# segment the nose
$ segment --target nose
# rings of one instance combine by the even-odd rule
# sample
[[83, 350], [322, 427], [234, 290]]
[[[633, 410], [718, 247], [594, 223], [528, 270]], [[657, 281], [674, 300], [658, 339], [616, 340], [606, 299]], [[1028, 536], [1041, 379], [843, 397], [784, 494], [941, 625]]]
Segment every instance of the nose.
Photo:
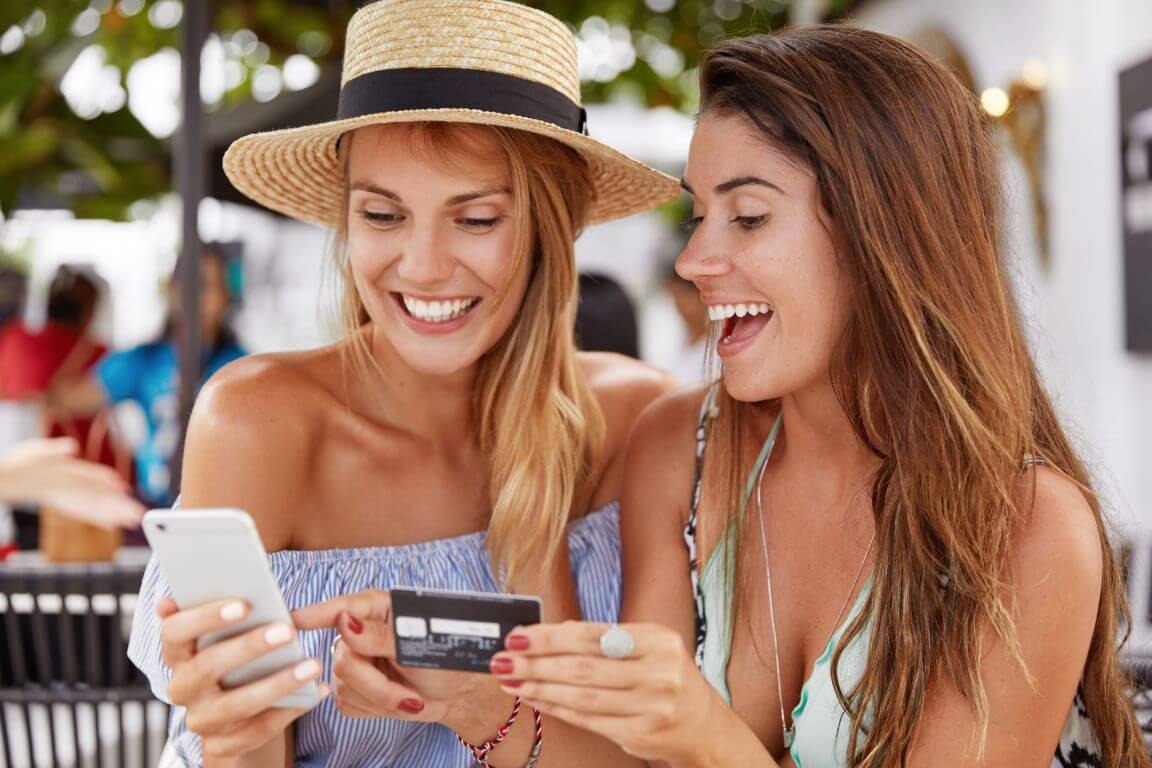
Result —
[[412, 227], [411, 236], [404, 244], [400, 259], [397, 266], [397, 275], [404, 281], [414, 287], [432, 287], [447, 281], [452, 277], [456, 263], [439, 242], [434, 226], [430, 225], [422, 227]]
[[724, 251], [709, 243], [702, 232], [698, 230], [692, 237], [677, 259], [675, 264], [677, 273], [687, 281], [696, 281], [702, 279], [721, 276], [728, 273], [731, 269], [731, 264]]

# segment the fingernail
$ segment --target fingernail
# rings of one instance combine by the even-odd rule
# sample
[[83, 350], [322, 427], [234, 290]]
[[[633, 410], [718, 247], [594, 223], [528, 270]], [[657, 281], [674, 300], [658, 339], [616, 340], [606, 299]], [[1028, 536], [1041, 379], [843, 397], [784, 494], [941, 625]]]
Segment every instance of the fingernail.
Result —
[[501, 683], [502, 687], [507, 688], [515, 689], [520, 688], [524, 681], [515, 680], [508, 680]]
[[347, 621], [348, 627], [354, 634], [361, 634], [364, 628], [360, 621], [356, 619], [356, 617], [350, 614], [347, 614]]
[[315, 659], [309, 659], [297, 665], [294, 669], [294, 674], [295, 678], [302, 681], [313, 678], [319, 674], [320, 670], [320, 665]]
[[244, 603], [236, 601], [228, 603], [221, 608], [220, 612], [220, 616], [222, 620], [230, 622], [236, 621], [242, 618], [245, 614], [246, 609]]
[[506, 645], [507, 649], [511, 650], [520, 651], [528, 650], [530, 646], [530, 640], [528, 636], [519, 634], [512, 634], [507, 638]]
[[506, 658], [501, 658], [497, 657], [492, 660], [490, 664], [491, 672], [496, 675], [506, 675], [512, 673], [514, 667], [513, 660]]
[[411, 698], [400, 701], [399, 708], [405, 712], [411, 714], [419, 714], [424, 708], [424, 703], [422, 700], [414, 698]]
[[291, 630], [286, 624], [275, 624], [267, 629], [264, 636], [266, 641], [270, 645], [281, 645], [287, 642], [291, 639]]

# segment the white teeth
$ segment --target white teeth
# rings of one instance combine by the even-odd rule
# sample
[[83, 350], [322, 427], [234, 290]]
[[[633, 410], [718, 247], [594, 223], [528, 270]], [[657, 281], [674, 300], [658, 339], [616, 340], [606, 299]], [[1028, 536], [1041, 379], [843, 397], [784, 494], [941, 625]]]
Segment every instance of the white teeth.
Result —
[[444, 322], [456, 319], [461, 316], [473, 306], [479, 300], [475, 298], [428, 302], [402, 295], [403, 303], [409, 314], [418, 319], [429, 322]]
[[733, 317], [757, 316], [763, 314], [767, 314], [772, 310], [767, 303], [751, 304], [740, 303], [742, 304], [708, 305], [708, 316], [711, 321], [723, 321]]

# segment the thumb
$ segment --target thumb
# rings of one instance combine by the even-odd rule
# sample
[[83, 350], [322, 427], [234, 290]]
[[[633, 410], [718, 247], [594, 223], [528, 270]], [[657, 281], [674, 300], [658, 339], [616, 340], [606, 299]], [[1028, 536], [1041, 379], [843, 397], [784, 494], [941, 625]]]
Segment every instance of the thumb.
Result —
[[390, 621], [359, 618], [349, 611], [344, 611], [337, 617], [337, 625], [343, 641], [348, 645], [349, 649], [362, 656], [395, 658], [395, 645], [392, 625]]

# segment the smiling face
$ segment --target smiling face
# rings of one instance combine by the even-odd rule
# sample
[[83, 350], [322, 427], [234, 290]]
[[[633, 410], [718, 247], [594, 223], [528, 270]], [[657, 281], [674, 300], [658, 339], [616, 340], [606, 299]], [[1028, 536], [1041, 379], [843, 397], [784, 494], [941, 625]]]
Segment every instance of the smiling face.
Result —
[[351, 140], [348, 163], [349, 194], [347, 228], [348, 259], [355, 287], [373, 325], [409, 365], [421, 372], [446, 374], [470, 368], [504, 336], [515, 319], [527, 286], [531, 267], [529, 258], [517, 259], [516, 203], [508, 170], [494, 141], [479, 130], [454, 126], [446, 144], [410, 126], [392, 125], [358, 129]]
[[755, 402], [784, 396], [827, 383], [833, 348], [844, 330], [850, 290], [838, 263], [829, 223], [820, 206], [817, 183], [812, 173], [765, 143], [755, 126], [741, 116], [704, 114], [693, 137], [683, 184], [692, 196], [694, 233], [676, 265], [679, 274], [697, 285], [719, 341], [716, 348], [722, 359], [725, 389], [737, 400]]

